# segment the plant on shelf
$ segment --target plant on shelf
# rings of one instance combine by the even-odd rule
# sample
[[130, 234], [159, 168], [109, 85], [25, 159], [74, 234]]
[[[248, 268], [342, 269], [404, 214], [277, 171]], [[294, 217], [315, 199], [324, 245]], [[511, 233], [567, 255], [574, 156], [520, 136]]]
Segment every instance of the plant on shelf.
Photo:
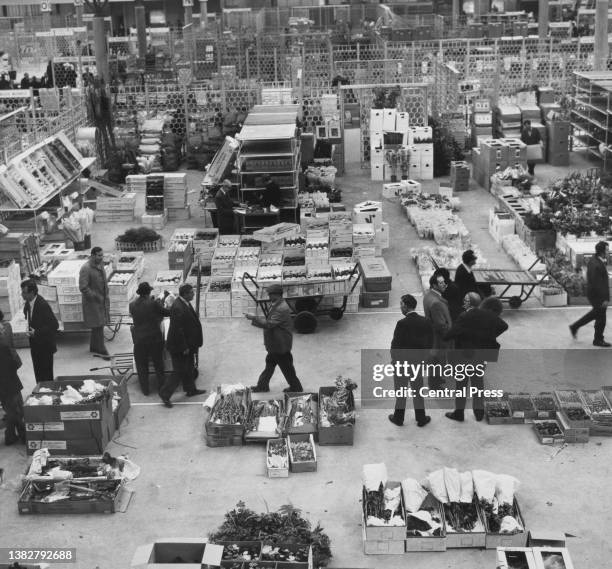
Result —
[[330, 539], [319, 524], [313, 529], [310, 522], [302, 516], [302, 511], [290, 505], [284, 505], [277, 511], [258, 514], [247, 508], [243, 502], [238, 502], [236, 508], [226, 513], [223, 524], [214, 532], [209, 535], [211, 542], [222, 541], [262, 541], [274, 544], [284, 544], [289, 543], [305, 545], [311, 545], [313, 550], [313, 561], [315, 567], [327, 566], [332, 556]]
[[529, 212], [524, 216], [523, 220], [527, 228], [533, 231], [552, 230], [553, 228], [553, 224], [551, 220], [551, 216], [550, 212], [544, 212], [536, 214]]

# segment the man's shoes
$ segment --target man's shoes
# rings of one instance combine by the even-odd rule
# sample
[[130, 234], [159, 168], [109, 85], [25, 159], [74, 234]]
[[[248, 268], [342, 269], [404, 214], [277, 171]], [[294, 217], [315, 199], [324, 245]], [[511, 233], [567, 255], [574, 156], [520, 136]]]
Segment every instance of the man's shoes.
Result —
[[474, 414], [475, 420], [479, 422], [483, 420], [484, 416], [484, 410], [474, 410]]
[[431, 418], [430, 416], [426, 416], [423, 421], [417, 421], [418, 428], [419, 427], [423, 427], [427, 425], [427, 424], [431, 422]]
[[162, 401], [163, 405], [167, 408], [173, 408], [173, 403], [168, 399], [162, 399]]
[[270, 391], [270, 390], [271, 389], [262, 387], [256, 386], [255, 386], [251, 388], [251, 391], [254, 393], [266, 393]]
[[569, 328], [569, 330], [573, 339], [576, 340], [577, 338], [577, 329], [573, 326], [575, 325], [570, 325]]
[[188, 392], [186, 392], [186, 396], [188, 397], [192, 397], [204, 394], [208, 391], [204, 390], [198, 389], [197, 388], [192, 391]]
[[609, 343], [603, 340], [598, 340], [600, 341], [593, 341], [593, 345], [599, 347], [610, 347], [612, 344]]
[[448, 412], [444, 414], [448, 418], [455, 421], [462, 422], [464, 421], [464, 417], [460, 415], [455, 412]]
[[388, 420], [395, 425], [399, 427], [403, 426], [403, 422], [399, 422], [398, 419], [397, 421], [394, 414], [390, 414], [389, 416], [388, 414]]
[[303, 389], [301, 388], [297, 389], [290, 387], [283, 389], [284, 394], [285, 393], [302, 393], [303, 391]]

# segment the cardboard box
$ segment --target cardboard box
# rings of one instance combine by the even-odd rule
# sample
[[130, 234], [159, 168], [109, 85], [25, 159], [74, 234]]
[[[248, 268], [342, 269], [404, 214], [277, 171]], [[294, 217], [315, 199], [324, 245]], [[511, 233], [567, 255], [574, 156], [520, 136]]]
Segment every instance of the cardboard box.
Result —
[[382, 164], [371, 164], [371, 180], [376, 181], [384, 181], [384, 165]]
[[375, 226], [370, 223], [357, 223], [353, 225], [353, 232], [352, 239], [353, 245], [358, 245], [373, 246], [375, 243]]
[[175, 559], [179, 557], [186, 561], [181, 565], [181, 569], [201, 569], [204, 561], [204, 556], [205, 548], [210, 547], [210, 544], [206, 544], [202, 538], [162, 538], [155, 542], [138, 547], [132, 559], [131, 565], [131, 569], [165, 569], [174, 566]]
[[[319, 441], [319, 445], [353, 445], [354, 435], [354, 420], [350, 423], [342, 425], [334, 425], [327, 427], [323, 427], [320, 422], [321, 414], [321, 402], [324, 396], [329, 396], [333, 394], [336, 388], [334, 387], [319, 387], [319, 423], [318, 427]], [[350, 411], [355, 409], [353, 393], [349, 391], [348, 405]]]
[[386, 292], [391, 290], [392, 276], [383, 258], [365, 258], [360, 260], [359, 264], [362, 275], [365, 291], [370, 293], [379, 292]]
[[526, 569], [538, 569], [533, 552], [531, 548], [521, 547], [497, 547], [497, 569], [511, 569], [515, 567], [520, 567]]
[[294, 426], [290, 425], [288, 420], [285, 426], [285, 435], [312, 434], [317, 441], [318, 425], [318, 393], [307, 392], [298, 393], [290, 392], [286, 392], [284, 403], [285, 412], [288, 417], [291, 410], [290, 400], [295, 397], [307, 395], [311, 395], [311, 409], [313, 418], [313, 422], [298, 426]]
[[366, 533], [365, 522], [362, 534], [363, 536], [364, 554], [369, 555], [403, 555], [405, 552], [405, 539], [395, 540], [386, 540], [366, 539]]
[[[553, 445], [554, 444], [563, 444], [565, 441], [565, 437], [563, 433], [562, 429], [560, 425], [555, 419], [551, 419], [543, 420], [537, 419], [533, 421], [533, 428], [536, 435], [541, 444]], [[538, 430], [537, 425], [549, 424], [547, 423], [554, 423], [559, 430], [559, 434], [543, 434]]]
[[371, 109], [370, 114], [370, 132], [378, 131], [382, 132], [383, 128], [383, 109]]
[[[402, 541], [401, 553], [405, 552], [403, 543], [406, 538], [406, 525], [398, 526], [367, 526], [365, 509], [366, 499], [366, 490], [364, 486], [362, 489], [362, 505], [364, 537], [364, 542], [369, 541], [377, 542], [384, 541], [393, 542]], [[400, 493], [401, 498], [400, 507], [400, 516], [405, 519], [405, 508], [403, 498]], [[401, 483], [392, 481], [387, 481], [386, 488], [397, 488]], [[377, 550], [380, 546], [375, 548]], [[391, 546], [393, 549], [395, 546]], [[384, 553], [382, 550], [380, 553]]]
[[382, 202], [376, 201], [366, 201], [355, 205], [353, 209], [353, 224], [372, 224], [378, 227], [382, 224]]
[[536, 529], [532, 528], [529, 532], [528, 539], [528, 546], [533, 547], [555, 547], [564, 548], [566, 544], [566, 537], [564, 532], [545, 529]]
[[397, 113], [396, 109], [383, 109], [383, 119], [382, 130], [384, 131], [391, 132], [396, 130], [396, 113]]
[[[444, 512], [442, 504], [435, 499], [432, 494], [428, 494], [421, 507], [423, 509], [430, 509], [436, 511], [440, 519], [441, 527], [441, 536], [412, 536], [406, 535], [405, 544], [405, 552], [426, 551], [446, 551], [447, 547], [447, 537], [446, 533]], [[407, 511], [405, 514], [407, 528], [409, 525], [409, 514]]]
[[361, 306], [365, 308], [387, 308], [389, 305], [389, 292], [361, 292]]
[[[316, 448], [315, 446], [313, 434], [292, 434], [287, 437], [287, 442], [289, 449], [289, 458], [290, 470], [292, 473], [311, 472], [316, 472], [317, 468]], [[314, 460], [310, 461], [297, 461], [294, 457], [291, 447], [292, 443], [298, 443], [301, 442], [308, 442], [312, 448]]]
[[495, 549], [499, 547], [525, 547], [527, 540], [527, 531], [524, 520], [521, 513], [516, 497], [513, 504], [515, 513], [517, 520], [523, 528], [523, 531], [515, 534], [501, 534], [493, 533], [490, 531], [486, 517], [483, 511], [483, 518], [485, 522], [486, 534], [486, 549]]
[[484, 548], [486, 543], [486, 532], [481, 510], [478, 506], [476, 496], [472, 504], [478, 518], [478, 522], [482, 527], [475, 526], [474, 531], [468, 532], [455, 532], [450, 528], [447, 515], [445, 514], [446, 544], [447, 549], [464, 548]]
[[[267, 474], [269, 478], [285, 477], [289, 477], [289, 451], [287, 442], [287, 438], [276, 438], [274, 439], [268, 439], [266, 443], [266, 464]], [[286, 449], [287, 461], [287, 467], [283, 468], [279, 468], [272, 465], [268, 459], [269, 449], [271, 443], [280, 441], [283, 441]]]
[[566, 569], [574, 569], [573, 563], [568, 550], [564, 547], [534, 547], [532, 551], [535, 559], [537, 569], [547, 569], [550, 567], [560, 567]]

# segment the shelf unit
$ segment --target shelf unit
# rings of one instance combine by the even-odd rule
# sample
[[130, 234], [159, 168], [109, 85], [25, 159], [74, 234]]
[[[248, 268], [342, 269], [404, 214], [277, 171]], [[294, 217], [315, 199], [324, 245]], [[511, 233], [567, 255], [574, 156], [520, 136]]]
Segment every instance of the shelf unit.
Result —
[[583, 148], [603, 161], [604, 170], [610, 168], [612, 163], [608, 152], [601, 153], [600, 148], [601, 143], [606, 147], [612, 146], [612, 72], [574, 72], [573, 107], [571, 113], [572, 139], [573, 148]]
[[249, 114], [241, 131], [236, 137], [240, 143], [236, 164], [238, 172], [240, 201], [244, 203], [249, 202], [249, 193], [264, 190], [263, 177], [268, 173], [281, 189], [280, 210], [292, 210], [294, 221], [297, 217], [299, 177], [301, 161], [301, 149], [296, 122], [297, 110], [290, 109], [285, 112], [272, 112], [264, 107]]

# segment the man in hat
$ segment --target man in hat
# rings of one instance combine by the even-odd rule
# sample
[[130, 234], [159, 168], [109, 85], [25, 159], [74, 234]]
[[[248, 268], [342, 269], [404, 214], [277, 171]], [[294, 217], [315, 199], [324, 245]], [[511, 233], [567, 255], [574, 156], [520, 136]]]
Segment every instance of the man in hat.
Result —
[[469, 249], [462, 254], [462, 264], [460, 264], [456, 270], [455, 277], [455, 283], [459, 290], [459, 298], [464, 299], [466, 295], [471, 292], [477, 292], [480, 294], [473, 271], [477, 258], [473, 250]]
[[220, 234], [225, 235], [234, 233], [234, 210], [233, 212], [234, 203], [230, 195], [232, 184], [228, 179], [225, 179], [215, 196], [215, 204], [217, 212], [217, 219], [219, 231]]
[[252, 392], [270, 392], [269, 384], [276, 367], [278, 365], [289, 385], [284, 392], [303, 392], [302, 386], [296, 374], [293, 362], [293, 357], [291, 352], [293, 335], [292, 330], [291, 310], [283, 298], [283, 290], [281, 285], [274, 284], [266, 288], [271, 302], [267, 317], [250, 314], [244, 316], [253, 323], [252, 325], [264, 329], [264, 344], [267, 351], [266, 366], [259, 378], [257, 385], [252, 388]]
[[164, 308], [161, 302], [151, 297], [152, 288], [148, 282], [143, 282], [138, 285], [137, 293], [138, 297], [129, 304], [129, 312], [133, 321], [131, 331], [134, 344], [134, 358], [141, 388], [143, 395], [149, 395], [149, 363], [152, 359], [156, 374], [158, 386], [158, 391], [162, 388], [164, 381], [164, 369], [163, 354], [164, 344], [161, 326], [162, 321], [165, 316], [170, 316], [170, 311]]

